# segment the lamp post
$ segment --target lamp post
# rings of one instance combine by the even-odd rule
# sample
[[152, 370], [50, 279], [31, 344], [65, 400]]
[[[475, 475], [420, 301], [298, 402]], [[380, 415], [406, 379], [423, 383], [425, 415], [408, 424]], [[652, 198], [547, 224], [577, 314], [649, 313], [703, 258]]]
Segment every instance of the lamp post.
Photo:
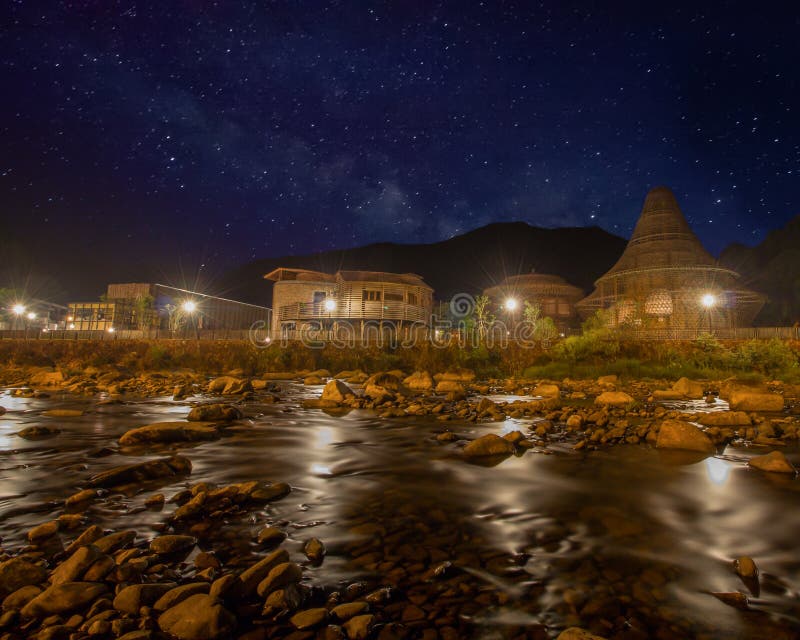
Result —
[[512, 297], [510, 297], [505, 300], [504, 304], [504, 308], [508, 311], [510, 319], [510, 330], [508, 331], [509, 335], [514, 328], [515, 318], [515, 312], [519, 306], [519, 303], [517, 299]]
[[185, 313], [189, 315], [191, 321], [194, 328], [196, 339], [199, 343], [200, 336], [199, 335], [199, 329], [196, 322], [195, 313], [197, 309], [197, 304], [192, 300], [187, 300], [182, 303], [182, 309]]
[[336, 310], [337, 304], [335, 300], [328, 297], [324, 302], [324, 307], [328, 314], [329, 324], [329, 339], [333, 333], [333, 329], [332, 324], [330, 321], [332, 312]]
[[11, 309], [15, 317], [14, 328], [19, 328], [19, 323], [21, 316], [25, 313], [26, 307], [22, 304], [18, 303], [13, 305]]
[[701, 298], [701, 305], [704, 307], [707, 318], [708, 329], [708, 333], [711, 333], [711, 314], [713, 310], [717, 303], [717, 298], [714, 294], [710, 293], [704, 293]]

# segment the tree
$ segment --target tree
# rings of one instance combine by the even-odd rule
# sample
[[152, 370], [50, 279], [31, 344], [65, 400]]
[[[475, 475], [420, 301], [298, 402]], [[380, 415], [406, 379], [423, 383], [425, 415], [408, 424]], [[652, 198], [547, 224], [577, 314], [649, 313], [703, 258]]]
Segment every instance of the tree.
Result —
[[144, 330], [148, 328], [150, 324], [150, 312], [152, 308], [153, 300], [152, 296], [146, 295], [140, 295], [136, 297], [134, 304], [135, 318], [139, 330]]
[[168, 315], [168, 325], [169, 331], [173, 334], [179, 333], [186, 321], [186, 314], [180, 305], [168, 304], [164, 307]]
[[529, 323], [534, 331], [536, 331], [541, 317], [541, 307], [539, 303], [535, 301], [525, 300], [524, 305], [523, 317], [525, 322]]
[[478, 332], [479, 344], [485, 341], [489, 328], [495, 321], [495, 317], [490, 310], [490, 298], [486, 295], [479, 295], [475, 300], [474, 318]]

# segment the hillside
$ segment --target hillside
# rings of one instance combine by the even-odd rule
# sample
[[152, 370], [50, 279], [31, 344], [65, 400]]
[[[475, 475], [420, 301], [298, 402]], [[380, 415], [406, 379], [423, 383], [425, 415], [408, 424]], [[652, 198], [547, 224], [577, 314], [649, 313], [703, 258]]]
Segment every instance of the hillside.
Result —
[[745, 285], [769, 295], [769, 301], [756, 319], [756, 324], [768, 326], [790, 325], [800, 320], [800, 214], [781, 229], [771, 232], [763, 242], [753, 248], [738, 244], [734, 244], [725, 249], [720, 258], [721, 263], [741, 273]]
[[262, 276], [278, 266], [305, 268], [331, 272], [341, 269], [358, 269], [397, 272], [412, 272], [421, 275], [434, 289], [436, 299], [444, 300], [459, 292], [477, 293], [510, 275], [534, 271], [559, 275], [588, 292], [596, 279], [612, 266], [623, 250], [626, 241], [597, 227], [545, 229], [531, 226], [523, 222], [492, 224], [441, 242], [420, 245], [381, 243], [350, 249], [253, 261], [227, 275], [224, 286], [228, 296], [257, 304], [270, 304], [271, 285]]

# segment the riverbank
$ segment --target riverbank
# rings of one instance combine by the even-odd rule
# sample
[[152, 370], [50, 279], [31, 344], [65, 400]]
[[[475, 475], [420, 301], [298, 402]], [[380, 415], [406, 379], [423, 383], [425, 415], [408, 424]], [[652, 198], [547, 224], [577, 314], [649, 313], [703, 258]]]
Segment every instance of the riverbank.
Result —
[[[345, 638], [588, 638], [567, 627], [583, 627], [601, 638], [714, 638], [721, 627], [733, 637], [795, 638], [800, 611], [792, 597], [791, 560], [797, 549], [779, 533], [793, 528], [783, 511], [795, 496], [800, 387], [777, 380], [642, 380], [605, 376], [591, 380], [503, 378], [482, 379], [474, 372], [297, 370], [246, 375], [240, 368], [218, 377], [191, 371], [136, 372], [109, 364], [67, 373], [59, 367], [8, 366], [0, 374], [8, 390], [0, 397], [5, 491], [2, 514], [4, 598], [0, 628], [12, 638]], [[725, 514], [719, 500], [741, 515], [709, 538], [702, 531]], [[762, 578], [736, 569], [752, 556], [762, 568]], [[671, 505], [662, 514], [649, 504], [667, 500]], [[671, 500], [678, 477], [687, 485]], [[783, 522], [767, 535], [763, 522]], [[687, 509], [694, 513], [689, 521], [677, 514]]]

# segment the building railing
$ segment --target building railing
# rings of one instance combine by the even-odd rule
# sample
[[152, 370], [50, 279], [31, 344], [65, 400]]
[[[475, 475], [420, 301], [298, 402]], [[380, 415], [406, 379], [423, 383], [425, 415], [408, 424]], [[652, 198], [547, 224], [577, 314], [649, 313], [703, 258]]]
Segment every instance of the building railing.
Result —
[[619, 329], [615, 333], [620, 340], [668, 340], [679, 341], [692, 340], [704, 335], [711, 335], [721, 340], [743, 340], [756, 339], [765, 340], [774, 338], [788, 340], [800, 340], [800, 327], [751, 327], [729, 328], [705, 328], [700, 327], [688, 329]]
[[[64, 329], [43, 331], [34, 329], [26, 330], [0, 330], [0, 340], [75, 341], [151, 340], [203, 340], [207, 341], [220, 340], [243, 341], [251, 339], [251, 331], [247, 329], [202, 329], [196, 332], [191, 329], [184, 329], [174, 332], [164, 329], [138, 330], [116, 330], [112, 332], [105, 330], [74, 330]], [[256, 335], [258, 339], [263, 339], [267, 332], [262, 329]]]
[[430, 319], [430, 311], [423, 306], [413, 305], [398, 301], [359, 301], [361, 302], [338, 303], [336, 308], [332, 310], [326, 310], [324, 302], [314, 303], [295, 303], [283, 306], [278, 311], [278, 321], [307, 320], [313, 319], [334, 321], [339, 320], [399, 320], [403, 321], [428, 323]]

